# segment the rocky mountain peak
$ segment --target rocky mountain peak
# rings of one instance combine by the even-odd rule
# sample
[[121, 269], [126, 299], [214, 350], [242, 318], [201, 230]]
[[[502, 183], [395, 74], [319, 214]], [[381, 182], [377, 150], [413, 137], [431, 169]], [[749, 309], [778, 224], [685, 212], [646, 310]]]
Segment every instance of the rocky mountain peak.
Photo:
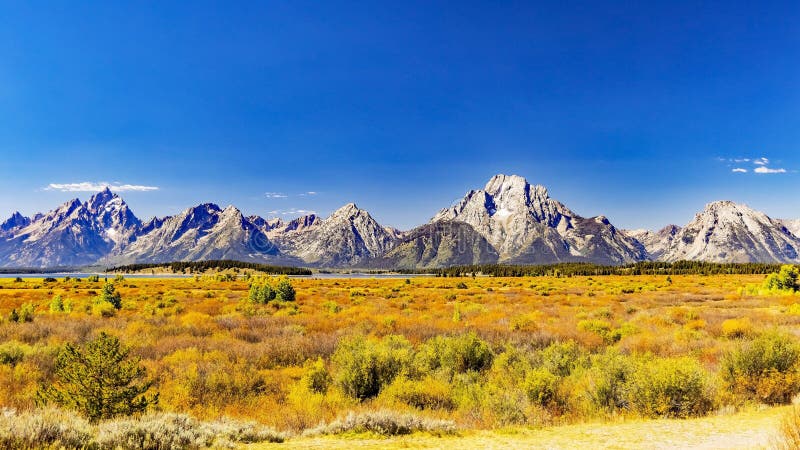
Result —
[[113, 193], [108, 186], [105, 189], [95, 194], [87, 201], [86, 205], [89, 210], [93, 212], [99, 211], [105, 207], [108, 203], [114, 202], [119, 203], [124, 203], [118, 195]]
[[31, 219], [27, 217], [17, 211], [12, 214], [10, 218], [3, 222], [0, 226], [0, 231], [5, 232], [24, 227], [30, 224]]
[[772, 219], [762, 212], [753, 209], [746, 205], [728, 201], [716, 201], [707, 204], [686, 226], [676, 232], [663, 253], [662, 258], [667, 261], [685, 260], [696, 260], [720, 262], [797, 262], [800, 248], [800, 240], [778, 221]]
[[351, 218], [357, 215], [362, 212], [357, 206], [356, 204], [351, 202], [341, 207], [332, 213], [331, 218]]

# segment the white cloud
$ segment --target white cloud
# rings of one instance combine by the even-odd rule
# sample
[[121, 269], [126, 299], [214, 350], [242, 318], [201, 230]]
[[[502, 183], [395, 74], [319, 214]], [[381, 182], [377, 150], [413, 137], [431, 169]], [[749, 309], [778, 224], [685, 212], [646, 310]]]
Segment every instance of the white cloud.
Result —
[[773, 169], [762, 165], [754, 169], [754, 172], [760, 174], [777, 174], [786, 173], [787, 171], [788, 170], [782, 168], [774, 169]]
[[742, 168], [736, 168], [732, 169], [732, 172], [737, 173], [747, 173], [748, 171], [748, 169]]
[[295, 208], [291, 208], [287, 210], [273, 210], [268, 212], [268, 214], [277, 215], [303, 215], [316, 214], [316, 212], [312, 210], [299, 209]]
[[264, 194], [266, 198], [287, 198], [288, 196], [282, 193], [274, 192], [268, 192]]
[[103, 190], [107, 187], [113, 191], [118, 192], [125, 192], [132, 191], [141, 192], [156, 191], [160, 187], [152, 186], [125, 184], [116, 182], [112, 183], [104, 182], [80, 182], [78, 183], [50, 183], [44, 190], [67, 192], [95, 192]]
[[768, 164], [769, 163], [769, 159], [764, 157], [763, 157], [753, 160], [753, 162], [754, 164], [763, 166]]

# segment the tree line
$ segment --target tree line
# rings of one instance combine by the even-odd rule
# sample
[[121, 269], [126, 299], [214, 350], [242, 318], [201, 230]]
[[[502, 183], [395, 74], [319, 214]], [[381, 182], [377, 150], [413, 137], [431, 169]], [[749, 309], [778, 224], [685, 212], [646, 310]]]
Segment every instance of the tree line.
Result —
[[571, 276], [632, 275], [707, 275], [730, 274], [768, 274], [778, 272], [781, 268], [781, 264], [759, 263], [717, 263], [694, 261], [678, 261], [676, 262], [640, 262], [621, 266], [603, 265], [588, 263], [565, 263], [534, 265], [516, 265], [494, 264], [454, 266], [446, 268], [430, 269], [419, 271], [404, 271], [404, 273], [427, 273], [443, 277], [458, 277], [478, 275], [500, 277]]
[[246, 262], [231, 260], [206, 260], [204, 261], [179, 261], [167, 263], [145, 263], [124, 265], [110, 268], [106, 272], [133, 272], [150, 269], [161, 268], [168, 268], [175, 273], [201, 273], [210, 270], [243, 269], [250, 269], [268, 274], [283, 275], [311, 275], [312, 271], [306, 268], [270, 265], [258, 263]]

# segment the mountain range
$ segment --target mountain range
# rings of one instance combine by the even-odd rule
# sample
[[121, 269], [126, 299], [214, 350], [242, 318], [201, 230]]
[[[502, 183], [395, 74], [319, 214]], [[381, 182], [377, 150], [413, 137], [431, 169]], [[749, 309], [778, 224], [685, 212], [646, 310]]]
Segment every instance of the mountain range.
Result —
[[520, 176], [494, 175], [483, 189], [473, 190], [451, 206], [441, 210], [427, 223], [406, 232], [379, 224], [368, 212], [349, 202], [325, 219], [312, 214], [287, 221], [245, 215], [232, 205], [224, 208], [208, 203], [189, 208], [175, 215], [143, 222], [136, 217], [121, 197], [107, 189], [92, 196], [88, 201], [70, 200], [52, 211], [28, 217], [15, 213], [0, 225], [0, 267], [69, 267], [225, 259], [311, 267], [424, 268], [483, 263], [534, 264], [562, 262], [588, 262], [617, 265], [650, 260], [667, 261], [690, 260], [717, 262], [800, 262], [800, 220], [777, 220], [741, 204], [728, 201], [711, 202], [685, 226], [669, 225], [658, 231], [617, 229], [605, 216], [584, 218], [550, 196], [545, 186], [533, 185]]

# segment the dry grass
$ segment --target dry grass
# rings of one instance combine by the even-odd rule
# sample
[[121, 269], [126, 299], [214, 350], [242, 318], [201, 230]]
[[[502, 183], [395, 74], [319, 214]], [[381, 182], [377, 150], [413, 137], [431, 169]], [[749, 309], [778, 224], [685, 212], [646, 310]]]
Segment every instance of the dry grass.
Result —
[[[129, 279], [116, 284], [122, 296], [122, 309], [109, 318], [93, 309], [93, 298], [102, 290], [102, 283], [63, 281], [48, 284], [31, 278], [19, 284], [10, 279], [0, 279], [0, 317], [28, 302], [36, 307], [32, 323], [2, 322], [0, 329], [0, 405], [21, 409], [30, 408], [38, 385], [52, 378], [52, 359], [64, 342], [84, 342], [102, 330], [117, 336], [132, 347], [155, 380], [163, 410], [211, 420], [225, 416], [256, 421], [283, 431], [298, 432], [335, 419], [350, 410], [387, 408], [455, 422], [462, 428], [491, 428], [518, 420], [503, 410], [508, 404], [496, 405], [497, 411], [486, 413], [477, 408], [438, 407], [420, 411], [399, 401], [403, 396], [381, 395], [362, 404], [334, 389], [314, 395], [301, 388], [309, 364], [321, 358], [327, 366], [341, 338], [358, 334], [377, 338], [399, 334], [416, 348], [432, 337], [474, 332], [500, 354], [508, 343], [522, 350], [536, 351], [552, 343], [572, 340], [588, 352], [601, 352], [610, 346], [625, 354], [649, 354], [662, 358], [685, 357], [696, 359], [705, 370], [715, 374], [723, 355], [742, 340], [773, 328], [796, 335], [800, 318], [795, 312], [800, 296], [748, 294], [747, 285], [760, 285], [765, 276], [672, 276], [672, 283], [660, 276], [620, 276], [557, 278], [411, 278], [409, 285], [402, 279], [295, 279], [296, 302], [255, 305], [247, 302], [247, 281], [218, 281], [210, 276], [197, 279]], [[571, 423], [605, 418], [578, 401], [562, 402], [560, 390], [551, 405], [525, 405], [526, 424]], [[55, 295], [60, 296], [67, 312], [50, 312], [50, 304]], [[455, 395], [446, 384], [419, 395]], [[584, 387], [579, 379], [558, 389], [577, 392]], [[519, 399], [496, 396], [490, 397], [513, 403]], [[441, 405], [452, 405], [444, 396]]]

